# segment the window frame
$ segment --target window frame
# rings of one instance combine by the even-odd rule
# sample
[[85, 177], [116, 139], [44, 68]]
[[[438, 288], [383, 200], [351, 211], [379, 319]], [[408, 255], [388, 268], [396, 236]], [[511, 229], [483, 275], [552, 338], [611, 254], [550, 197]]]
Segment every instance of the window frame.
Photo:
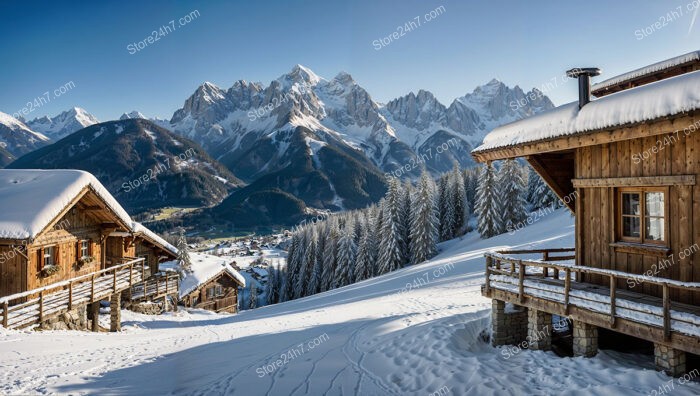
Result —
[[[49, 266], [54, 266], [58, 265], [58, 245], [49, 245], [41, 248], [40, 250], [41, 266], [41, 270]], [[51, 263], [48, 265], [46, 258], [47, 258], [47, 252], [50, 248], [51, 254], [48, 255], [51, 259]]]
[[[666, 247], [670, 246], [669, 237], [669, 187], [624, 187], [617, 189], [617, 212], [615, 216], [617, 237], [618, 241], [645, 245], [662, 246]], [[663, 240], [651, 240], [647, 239], [646, 230], [646, 218], [651, 217], [660, 218], [657, 216], [646, 216], [646, 193], [663, 193], [664, 207], [663, 224], [664, 228], [663, 235]], [[623, 194], [629, 194], [634, 193], [639, 194], [640, 216], [627, 216], [623, 215]], [[624, 236], [623, 233], [624, 217], [640, 217], [640, 234], [639, 238]]]
[[[79, 255], [78, 259], [83, 259], [88, 257], [91, 256], [91, 250], [90, 241], [89, 239], [79, 240]], [[85, 250], [86, 254], [83, 254], [83, 250]], [[82, 245], [85, 244], [85, 246]]]

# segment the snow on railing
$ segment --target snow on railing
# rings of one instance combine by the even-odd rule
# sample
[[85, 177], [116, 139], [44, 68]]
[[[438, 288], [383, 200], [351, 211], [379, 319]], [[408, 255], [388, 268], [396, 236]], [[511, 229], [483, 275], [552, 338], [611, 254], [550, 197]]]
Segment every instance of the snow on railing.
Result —
[[[4, 297], [0, 299], [3, 328], [18, 328], [43, 322], [47, 317], [57, 315], [72, 309], [74, 305], [98, 301], [112, 294], [128, 288], [134, 283], [140, 281], [145, 274], [146, 267], [144, 258], [134, 258], [127, 262], [105, 269], [38, 288]], [[33, 298], [11, 306], [9, 302], [36, 296], [39, 298]]]
[[[694, 291], [700, 290], [700, 282], [685, 282], [652, 276], [632, 274], [627, 272], [583, 266], [559, 261], [572, 259], [576, 256], [552, 256], [551, 253], [575, 252], [575, 249], [561, 249], [520, 250], [500, 251], [486, 253], [486, 282], [483, 289], [487, 295], [492, 288], [504, 290], [518, 295], [518, 300], [522, 302], [527, 294], [536, 297], [555, 301], [564, 305], [564, 314], [568, 315], [571, 304], [609, 315], [611, 327], [615, 327], [615, 321], [618, 317], [663, 327], [665, 340], [669, 340], [671, 331], [679, 331], [700, 337], [699, 318], [695, 315], [671, 309], [670, 288]], [[645, 282], [663, 287], [662, 307], [618, 299], [616, 293], [618, 280], [630, 280], [636, 284]], [[572, 276], [578, 274], [596, 275], [609, 278], [609, 296], [605, 297], [598, 293], [575, 290], [571, 288]], [[551, 280], [560, 281], [560, 272], [565, 272], [563, 290], [560, 284], [551, 284], [542, 281], [549, 278], [549, 269], [553, 272]], [[512, 256], [523, 254], [543, 254], [542, 260], [518, 259]], [[528, 271], [528, 267], [541, 268], [541, 272]]]

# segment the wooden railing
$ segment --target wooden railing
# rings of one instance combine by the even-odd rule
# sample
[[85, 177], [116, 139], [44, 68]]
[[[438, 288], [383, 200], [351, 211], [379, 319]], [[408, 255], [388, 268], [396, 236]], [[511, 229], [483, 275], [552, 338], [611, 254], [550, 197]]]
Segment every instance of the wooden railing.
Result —
[[220, 312], [235, 306], [237, 305], [237, 301], [235, 297], [231, 296], [232, 297], [225, 297], [210, 301], [203, 302], [196, 305], [195, 308], [202, 309], [211, 310], [216, 312]]
[[[572, 295], [572, 275], [577, 275], [584, 274], [597, 275], [609, 278], [609, 295], [604, 304], [609, 306], [608, 314], [611, 328], [615, 328], [615, 322], [618, 315], [616, 311], [620, 306], [618, 299], [616, 286], [618, 280], [631, 281], [637, 284], [641, 282], [661, 286], [663, 290], [661, 318], [663, 322], [664, 340], [670, 339], [672, 327], [671, 320], [688, 320], [674, 317], [675, 312], [671, 311], [670, 289], [682, 289], [692, 291], [700, 291], [700, 283], [684, 282], [669, 279], [650, 276], [632, 274], [620, 271], [603, 269], [558, 262], [559, 260], [573, 259], [576, 255], [560, 256], [553, 256], [553, 253], [575, 252], [575, 249], [561, 249], [523, 250], [500, 251], [485, 254], [486, 260], [486, 282], [483, 288], [488, 295], [494, 281], [491, 275], [500, 275], [513, 280], [505, 282], [517, 287], [518, 300], [523, 301], [526, 296], [542, 297], [532, 293], [536, 292], [542, 295], [549, 293], [559, 298], [563, 297], [564, 314], [568, 316]], [[548, 279], [561, 280], [560, 273], [564, 273], [564, 283], [563, 294], [551, 288], [543, 287], [538, 288], [537, 280]], [[511, 256], [522, 254], [542, 254], [542, 260], [518, 259]], [[586, 296], [577, 292], [574, 297], [578, 300], [585, 300]], [[628, 303], [623, 308], [629, 311], [635, 310]], [[591, 299], [590, 303], [601, 303], [600, 299]], [[650, 315], [655, 313], [641, 312]], [[532, 292], [526, 293], [526, 288]], [[550, 269], [552, 274], [550, 278]]]
[[158, 298], [173, 294], [178, 295], [179, 293], [179, 275], [176, 273], [170, 273], [163, 276], [158, 276], [147, 278], [142, 282], [132, 285], [130, 289], [130, 300], [135, 301], [151, 298]]
[[77, 305], [99, 301], [128, 288], [135, 283], [140, 282], [146, 269], [143, 258], [136, 258], [121, 264], [88, 274], [24, 292], [0, 298], [2, 327], [15, 329], [29, 326], [43, 322], [47, 318], [62, 314]]

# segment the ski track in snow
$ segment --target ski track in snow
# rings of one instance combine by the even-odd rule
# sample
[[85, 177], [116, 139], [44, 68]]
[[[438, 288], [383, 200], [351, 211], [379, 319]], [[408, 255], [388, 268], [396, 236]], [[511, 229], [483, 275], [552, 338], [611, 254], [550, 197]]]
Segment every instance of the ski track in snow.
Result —
[[[0, 393], [6, 394], [195, 395], [428, 395], [446, 386], [450, 394], [505, 395], [537, 394], [550, 395], [647, 394], [670, 381], [668, 377], [653, 370], [653, 358], [603, 350], [593, 359], [556, 357], [553, 352], [523, 351], [506, 360], [503, 348], [493, 348], [480, 337], [490, 326], [490, 301], [481, 296], [485, 251], [500, 248], [568, 247], [573, 245], [573, 218], [561, 209], [519, 233], [482, 240], [473, 234], [440, 245], [442, 253], [432, 261], [315, 296], [232, 315], [221, 315], [195, 310], [148, 317], [123, 310], [123, 330], [120, 334], [61, 331], [40, 332], [0, 330]], [[305, 352], [260, 378], [258, 369], [276, 361], [280, 356], [299, 347], [304, 342]], [[407, 292], [398, 293], [406, 285], [452, 262], [454, 266]], [[676, 385], [674, 395], [699, 394], [699, 384]], [[325, 334], [327, 338], [311, 350], [307, 343]]]

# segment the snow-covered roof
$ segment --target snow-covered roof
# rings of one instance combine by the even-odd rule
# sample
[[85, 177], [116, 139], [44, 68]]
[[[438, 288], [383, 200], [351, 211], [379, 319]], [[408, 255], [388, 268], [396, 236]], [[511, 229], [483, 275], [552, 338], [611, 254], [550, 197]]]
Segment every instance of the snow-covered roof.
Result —
[[590, 102], [579, 110], [577, 102], [570, 103], [525, 119], [496, 128], [485, 137], [483, 143], [472, 152], [477, 153], [528, 143], [544, 141], [565, 136], [611, 128], [660, 118], [694, 110], [700, 108], [700, 71], [696, 71], [612, 94]]
[[[230, 257], [220, 257], [212, 255], [199, 253], [190, 253], [191, 265], [192, 272], [185, 275], [180, 284], [180, 299], [189, 294], [219, 275], [223, 271], [227, 272], [243, 286], [246, 284], [245, 279], [239, 272], [232, 268], [229, 264], [232, 261]], [[177, 270], [179, 266], [177, 259], [160, 264], [160, 268], [166, 270]]]
[[179, 254], [177, 248], [172, 245], [159, 236], [155, 233], [140, 223], [134, 221], [132, 224], [132, 231], [135, 233], [141, 233], [173, 254], [175, 255]]
[[624, 83], [633, 80], [660, 72], [677, 66], [696, 61], [700, 61], [700, 51], [694, 51], [689, 53], [649, 65], [614, 77], [593, 85], [591, 88], [593, 92]]
[[22, 169], [15, 170], [0, 169], [0, 209], [0, 239], [33, 239], [61, 213], [84, 188], [89, 187], [96, 193], [119, 218], [126, 225], [131, 225], [132, 221], [129, 215], [98, 180], [88, 172], [77, 170], [44, 170]]

